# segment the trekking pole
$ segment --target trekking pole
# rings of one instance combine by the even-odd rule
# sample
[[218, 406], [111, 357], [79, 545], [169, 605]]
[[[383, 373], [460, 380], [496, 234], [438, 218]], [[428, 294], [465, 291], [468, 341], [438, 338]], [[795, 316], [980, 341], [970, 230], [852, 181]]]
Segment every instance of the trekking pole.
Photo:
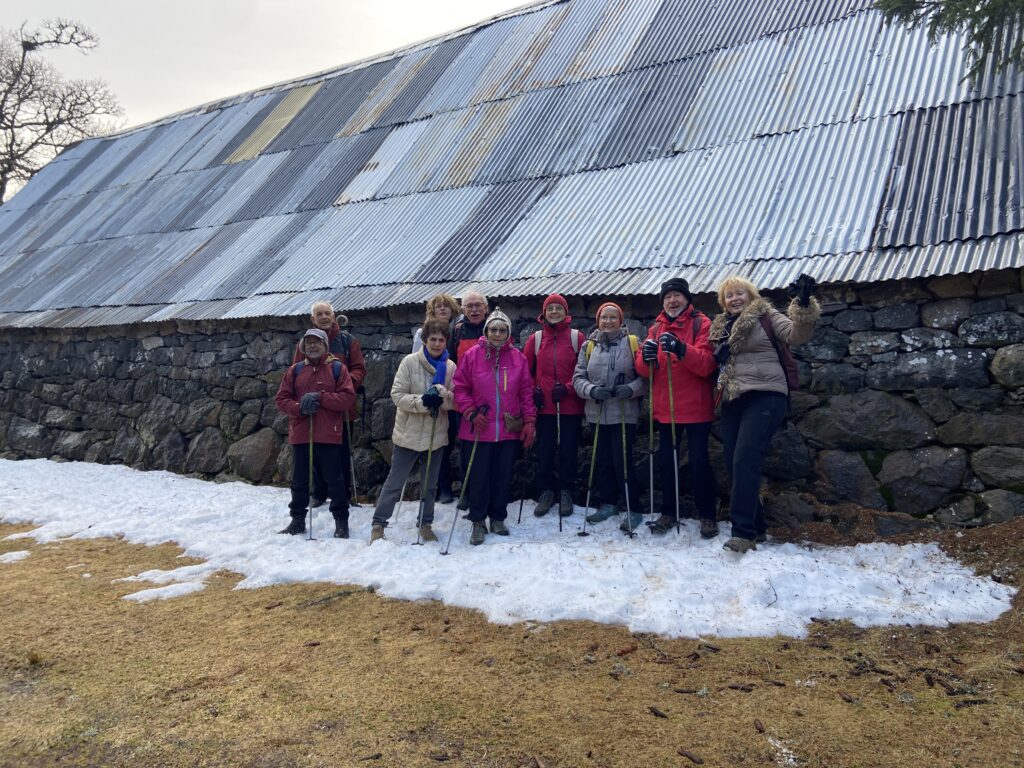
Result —
[[674, 392], [672, 380], [672, 366], [671, 360], [667, 358], [668, 353], [666, 353], [667, 371], [667, 381], [669, 392], [670, 418], [671, 426], [671, 434], [673, 454], [673, 471], [674, 481], [673, 494], [675, 498], [675, 509], [676, 525], [677, 535], [680, 531], [679, 487], [678, 474], [678, 447], [676, 435], [676, 425], [674, 417]]
[[[311, 497], [313, 486], [314, 478], [313, 467], [313, 414], [309, 414], [309, 420], [308, 459], [309, 466], [308, 477], [308, 489]], [[315, 540], [313, 533], [314, 508], [310, 502], [309, 507], [309, 517], [310, 515], [308, 540], [312, 541]]]
[[524, 466], [522, 476], [521, 495], [518, 514], [517, 525], [521, 523], [524, 502], [527, 489], [526, 467], [528, 467], [528, 452], [524, 447], [523, 458]]
[[354, 460], [354, 445], [352, 437], [352, 430], [351, 421], [346, 419], [345, 422], [347, 435], [346, 436], [349, 445], [350, 463], [350, 473], [352, 482], [351, 497], [350, 501], [355, 506], [360, 506], [358, 502], [358, 493], [356, 484], [356, 480]]
[[584, 523], [583, 530], [577, 533], [578, 536], [589, 536], [590, 534], [586, 531], [587, 523], [587, 516], [589, 512], [589, 502], [591, 497], [591, 493], [598, 440], [599, 432], [604, 411], [604, 401], [602, 401], [599, 410], [599, 416], [597, 424], [594, 427], [594, 436], [592, 446], [591, 462], [589, 472], [588, 483], [584, 516]]
[[655, 520], [654, 497], [654, 450], [653, 417], [653, 394], [654, 372], [655, 366], [649, 366], [649, 389], [648, 396], [649, 426], [649, 502], [651, 518], [651, 522]]
[[[627, 534], [631, 539], [637, 535], [634, 530], [632, 524], [629, 486], [628, 477], [627, 450], [626, 425], [625, 418], [625, 403], [620, 399], [620, 414], [621, 436], [623, 460], [623, 477], [625, 500], [627, 516]], [[620, 374], [618, 379], [624, 383], [624, 374]]]
[[[560, 402], [556, 402], [556, 448], [555, 459], [558, 463], [560, 455]], [[560, 534], [563, 530], [563, 525], [560, 505], [561, 497], [561, 492], [559, 495], [558, 526]], [[562, 491], [563, 478], [559, 475], [559, 490]]]
[[417, 539], [415, 543], [417, 546], [422, 544], [420, 532], [423, 524], [423, 516], [425, 504], [425, 495], [430, 478], [430, 470], [433, 446], [438, 416], [438, 412], [434, 411], [432, 415], [432, 424], [429, 443], [427, 450], [427, 456], [424, 476], [421, 482], [421, 494], [417, 524]]
[[[460, 492], [459, 503], [461, 503], [466, 493], [471, 472], [479, 439], [479, 433], [475, 432], [472, 449]], [[445, 555], [449, 554], [450, 544], [459, 515], [458, 503], [456, 509], [445, 548], [440, 554]], [[480, 407], [477, 411], [486, 413], [489, 406], [485, 405]], [[470, 413], [475, 416], [476, 411]]]

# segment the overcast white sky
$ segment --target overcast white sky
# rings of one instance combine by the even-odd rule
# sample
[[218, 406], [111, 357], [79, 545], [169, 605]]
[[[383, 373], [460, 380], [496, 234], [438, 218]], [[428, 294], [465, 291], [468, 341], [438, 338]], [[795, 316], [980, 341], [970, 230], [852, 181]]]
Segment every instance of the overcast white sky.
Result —
[[524, 4], [526, 0], [298, 0], [3, 0], [0, 26], [12, 30], [26, 20], [30, 28], [46, 18], [61, 16], [78, 19], [100, 36], [100, 47], [87, 56], [67, 51], [46, 53], [66, 77], [106, 79], [124, 108], [126, 128], [193, 106], [374, 55], [477, 22]]

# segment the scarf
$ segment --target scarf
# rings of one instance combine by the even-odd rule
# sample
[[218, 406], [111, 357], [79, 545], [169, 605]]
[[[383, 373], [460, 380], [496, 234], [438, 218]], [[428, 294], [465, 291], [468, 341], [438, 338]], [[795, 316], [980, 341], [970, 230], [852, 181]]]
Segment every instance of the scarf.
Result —
[[432, 358], [425, 345], [422, 349], [424, 356], [427, 361], [434, 369], [434, 375], [431, 382], [431, 386], [440, 385], [444, 385], [447, 369], [447, 362], [449, 358], [447, 348], [443, 351], [439, 358]]

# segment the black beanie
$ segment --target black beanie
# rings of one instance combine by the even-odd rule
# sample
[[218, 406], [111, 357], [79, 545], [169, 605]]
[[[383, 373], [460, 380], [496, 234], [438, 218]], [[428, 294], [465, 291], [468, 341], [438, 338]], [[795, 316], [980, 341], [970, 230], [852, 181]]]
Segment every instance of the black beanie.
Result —
[[687, 281], [682, 278], [672, 278], [662, 283], [659, 298], [663, 300], [666, 293], [673, 291], [679, 291], [685, 296], [688, 302], [692, 303], [692, 298]]

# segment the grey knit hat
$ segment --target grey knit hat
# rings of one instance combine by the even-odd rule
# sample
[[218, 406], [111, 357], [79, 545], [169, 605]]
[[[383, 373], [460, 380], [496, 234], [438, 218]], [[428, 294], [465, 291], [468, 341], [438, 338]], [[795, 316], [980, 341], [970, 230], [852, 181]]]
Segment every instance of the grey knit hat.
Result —
[[503, 322], [506, 326], [511, 334], [511, 323], [507, 315], [500, 310], [497, 306], [488, 316], [484, 324], [484, 333], [486, 334], [488, 327], [495, 322]]

